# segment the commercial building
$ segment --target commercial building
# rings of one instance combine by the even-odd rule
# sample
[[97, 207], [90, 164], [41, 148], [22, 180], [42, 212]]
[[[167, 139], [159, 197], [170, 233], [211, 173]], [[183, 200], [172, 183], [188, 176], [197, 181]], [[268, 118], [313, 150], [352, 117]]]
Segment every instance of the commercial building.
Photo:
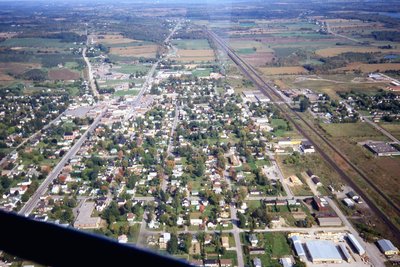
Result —
[[400, 155], [400, 151], [394, 147], [390, 144], [385, 142], [370, 142], [365, 144], [365, 147], [378, 156], [391, 156]]
[[314, 264], [327, 263], [340, 263], [344, 262], [338, 250], [333, 242], [321, 240], [314, 240], [310, 241], [306, 241], [306, 247], [309, 253], [311, 260]]
[[303, 247], [300, 239], [299, 236], [295, 235], [291, 237], [291, 238], [293, 245], [294, 249], [296, 253], [299, 257], [305, 257], [306, 255], [306, 254]]
[[380, 239], [382, 240], [377, 241], [378, 246], [382, 252], [383, 253], [387, 256], [391, 256], [399, 254], [399, 249], [393, 245], [393, 244], [390, 240], [384, 239]]
[[318, 224], [321, 226], [342, 226], [342, 222], [340, 218], [337, 216], [321, 216], [317, 217]]
[[350, 243], [358, 254], [360, 255], [364, 255], [365, 254], [365, 250], [354, 236], [355, 235], [349, 234], [347, 236]]
[[343, 257], [346, 260], [344, 261], [350, 262], [352, 258], [348, 250], [347, 249], [345, 244], [341, 243], [339, 244], [340, 252], [341, 252]]

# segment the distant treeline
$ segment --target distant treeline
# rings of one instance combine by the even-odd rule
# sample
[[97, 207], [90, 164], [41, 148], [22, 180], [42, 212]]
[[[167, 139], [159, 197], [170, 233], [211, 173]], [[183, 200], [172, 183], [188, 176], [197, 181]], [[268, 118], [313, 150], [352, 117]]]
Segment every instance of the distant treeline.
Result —
[[396, 31], [375, 31], [371, 33], [373, 37], [377, 40], [386, 41], [399, 42], [400, 40], [400, 32]]
[[328, 72], [334, 69], [344, 67], [348, 64], [354, 62], [360, 62], [373, 64], [374, 63], [379, 63], [379, 60], [376, 59], [376, 53], [360, 53], [348, 52], [336, 56], [325, 58], [318, 59], [325, 64], [320, 65], [316, 65], [310, 64], [303, 65], [304, 68], [313, 73], [321, 73]]

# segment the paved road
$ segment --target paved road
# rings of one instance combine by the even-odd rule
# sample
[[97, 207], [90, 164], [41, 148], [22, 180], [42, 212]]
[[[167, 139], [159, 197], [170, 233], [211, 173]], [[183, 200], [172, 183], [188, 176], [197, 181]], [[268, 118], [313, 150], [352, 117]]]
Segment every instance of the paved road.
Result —
[[18, 213], [26, 216], [30, 214], [34, 209], [37, 205], [40, 200], [40, 197], [47, 191], [49, 186], [62, 170], [66, 163], [75, 155], [82, 145], [87, 138], [88, 133], [92, 132], [97, 126], [101, 119], [105, 113], [104, 109], [97, 117], [88, 129], [64, 156], [61, 160], [42, 183], [36, 191], [31, 197], [25, 204]]
[[11, 154], [16, 152], [18, 149], [29, 141], [36, 137], [40, 134], [42, 130], [45, 130], [49, 128], [52, 124], [58, 120], [64, 115], [66, 111], [61, 112], [56, 118], [51, 121], [40, 130], [36, 132], [22, 142], [17, 146], [16, 146], [14, 150], [12, 151], [6, 156], [0, 160], [0, 165], [1, 165], [8, 159]]
[[[244, 260], [243, 255], [242, 246], [240, 238], [240, 233], [241, 229], [239, 228], [237, 224], [238, 224], [237, 211], [234, 203], [230, 203], [230, 210], [231, 220], [233, 227], [232, 232], [235, 240], [238, 264], [239, 267], [244, 267]], [[232, 185], [231, 181], [229, 177], [229, 173], [225, 170], [224, 173], [224, 177], [228, 185], [228, 189], [232, 192]]]
[[88, 68], [88, 71], [89, 85], [92, 91], [94, 97], [99, 98], [99, 94], [96, 87], [93, 76], [91, 64], [89, 60], [86, 55], [87, 50], [87, 46], [86, 48], [85, 46], [82, 52], [82, 55], [86, 64]]
[[334, 201], [327, 197], [325, 199], [327, 200], [329, 204], [339, 217], [352, 234], [353, 234], [360, 243], [364, 249], [365, 249], [367, 254], [370, 259], [371, 263], [376, 267], [384, 267], [383, 261], [380, 258], [380, 253], [377, 253], [377, 251], [371, 249], [371, 246], [367, 246], [363, 239], [359, 236], [359, 234], [354, 228], [347, 218], [340, 209], [339, 209]]
[[377, 124], [372, 121], [369, 118], [362, 116], [359, 117], [366, 122], [371, 125], [379, 131], [390, 139], [394, 142], [398, 144], [400, 144], [400, 141], [390, 133], [386, 130]]

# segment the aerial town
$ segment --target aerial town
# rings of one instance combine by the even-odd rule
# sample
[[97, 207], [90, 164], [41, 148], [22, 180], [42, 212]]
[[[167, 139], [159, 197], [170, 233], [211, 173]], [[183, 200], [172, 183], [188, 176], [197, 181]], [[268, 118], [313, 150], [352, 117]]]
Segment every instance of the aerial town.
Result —
[[[117, 6], [110, 3], [77, 6], [60, 3], [51, 8], [33, 4], [21, 9], [21, 17], [15, 16], [20, 5], [0, 2], [0, 30], [0, 209], [36, 221], [107, 237], [120, 245], [141, 247], [195, 266], [219, 267], [270, 266], [298, 267], [303, 266], [395, 266], [400, 264], [400, 197], [399, 193], [400, 153], [400, 17], [385, 15], [386, 8], [375, 14], [373, 3], [366, 6], [365, 14], [345, 4], [348, 15], [339, 12], [340, 6], [334, 1], [329, 11], [318, 14], [325, 6], [319, 2], [301, 8], [296, 4], [278, 16], [272, 11], [265, 16], [257, 13], [249, 0], [247, 8], [251, 11], [229, 18], [212, 7], [204, 15], [201, 4], [188, 7], [182, 4], [160, 6], [128, 4], [116, 20], [109, 18], [119, 12]], [[43, 266], [5, 252], [0, 255], [0, 266]], [[246, 6], [239, 1], [231, 6], [235, 14]], [[86, 14], [75, 21], [74, 11], [85, 10]], [[62, 13], [64, 5], [70, 6], [72, 12]]]

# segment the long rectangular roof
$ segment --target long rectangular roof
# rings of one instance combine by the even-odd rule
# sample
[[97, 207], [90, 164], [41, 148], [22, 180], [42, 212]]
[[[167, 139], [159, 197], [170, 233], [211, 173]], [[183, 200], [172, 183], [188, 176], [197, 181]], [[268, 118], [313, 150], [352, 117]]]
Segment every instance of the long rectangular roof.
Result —
[[382, 239], [378, 241], [378, 244], [380, 247], [384, 252], [389, 251], [398, 251], [398, 250], [393, 244], [390, 240], [384, 239]]
[[353, 235], [349, 233], [348, 236], [348, 238], [351, 243], [355, 248], [360, 255], [361, 255], [365, 254], [365, 250], [364, 249], [358, 241], [354, 236], [355, 235]]
[[308, 250], [313, 261], [316, 260], [342, 260], [342, 258], [338, 250], [333, 242], [322, 240], [313, 240], [311, 241], [307, 241], [306, 244]]

